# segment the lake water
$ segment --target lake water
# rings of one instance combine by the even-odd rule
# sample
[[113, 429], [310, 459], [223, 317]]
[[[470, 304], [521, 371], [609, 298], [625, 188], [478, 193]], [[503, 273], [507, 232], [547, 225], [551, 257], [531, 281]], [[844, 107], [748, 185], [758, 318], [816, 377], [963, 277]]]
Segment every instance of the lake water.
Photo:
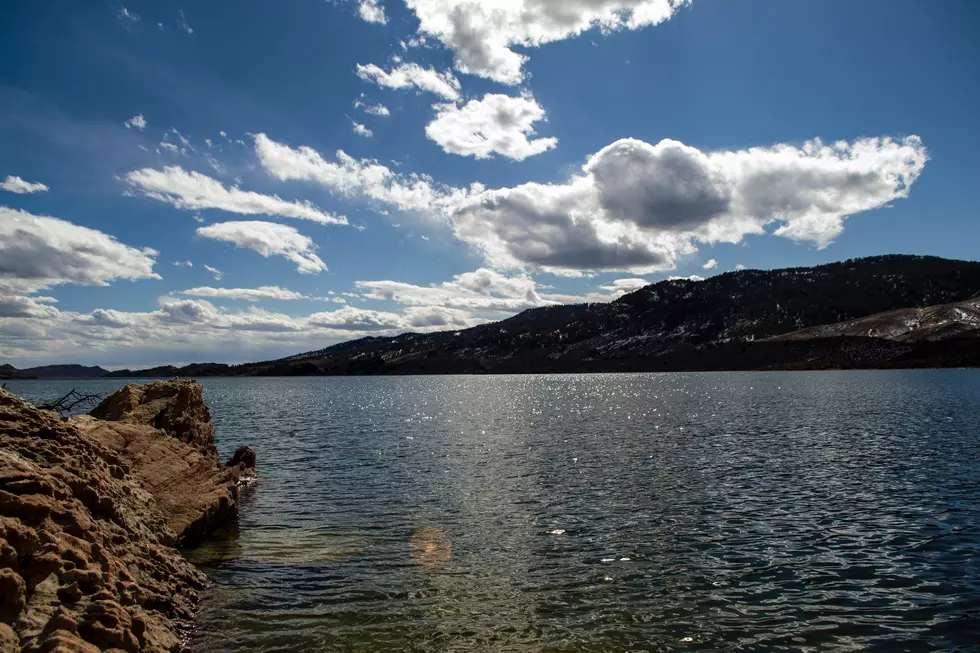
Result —
[[[937, 371], [462, 377], [203, 379], [223, 455], [246, 443], [258, 451], [261, 480], [245, 501], [240, 523], [191, 555], [214, 579], [190, 645], [194, 651], [511, 651], [558, 652], [853, 650], [902, 651], [979, 650], [980, 614], [980, 371]], [[10, 390], [29, 397], [50, 397], [63, 387], [114, 388], [122, 381], [9, 383]]]

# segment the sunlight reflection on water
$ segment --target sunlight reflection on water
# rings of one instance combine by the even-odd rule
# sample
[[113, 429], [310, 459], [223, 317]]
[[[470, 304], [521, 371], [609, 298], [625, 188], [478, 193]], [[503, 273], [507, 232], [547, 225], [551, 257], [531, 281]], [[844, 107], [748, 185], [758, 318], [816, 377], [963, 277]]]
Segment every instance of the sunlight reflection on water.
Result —
[[584, 653], [641, 651], [976, 650], [980, 602], [980, 371], [893, 372], [272, 379], [203, 379], [224, 455], [243, 442], [258, 450], [261, 481], [245, 499], [241, 522], [191, 554], [214, 580], [192, 641], [193, 651], [400, 651]]

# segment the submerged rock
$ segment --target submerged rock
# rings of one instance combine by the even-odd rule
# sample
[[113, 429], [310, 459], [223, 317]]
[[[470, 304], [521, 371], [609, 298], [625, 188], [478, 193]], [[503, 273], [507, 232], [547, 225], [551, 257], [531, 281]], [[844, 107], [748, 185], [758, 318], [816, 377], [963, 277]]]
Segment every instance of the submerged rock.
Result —
[[0, 651], [176, 651], [181, 647], [180, 624], [192, 619], [199, 593], [207, 580], [172, 547], [197, 543], [212, 529], [238, 514], [239, 486], [254, 475], [254, 451], [231, 467], [220, 464], [214, 444], [214, 431], [198, 384], [186, 380], [127, 386], [104, 401], [91, 415], [66, 420], [41, 410], [0, 389]]

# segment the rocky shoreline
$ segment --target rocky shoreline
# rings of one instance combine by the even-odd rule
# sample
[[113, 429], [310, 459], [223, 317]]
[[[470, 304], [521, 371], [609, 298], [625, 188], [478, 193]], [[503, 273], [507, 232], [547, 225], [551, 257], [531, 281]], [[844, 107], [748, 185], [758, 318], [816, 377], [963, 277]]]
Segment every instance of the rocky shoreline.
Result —
[[193, 381], [172, 380], [129, 385], [105, 399], [91, 414], [68, 419], [41, 410], [0, 388], [0, 653], [21, 651], [29, 653], [119, 651], [131, 653], [178, 651], [208, 579], [178, 553], [177, 547], [196, 545], [214, 529], [237, 515], [241, 488], [254, 480], [255, 453], [243, 446], [226, 465], [220, 462], [201, 386]]

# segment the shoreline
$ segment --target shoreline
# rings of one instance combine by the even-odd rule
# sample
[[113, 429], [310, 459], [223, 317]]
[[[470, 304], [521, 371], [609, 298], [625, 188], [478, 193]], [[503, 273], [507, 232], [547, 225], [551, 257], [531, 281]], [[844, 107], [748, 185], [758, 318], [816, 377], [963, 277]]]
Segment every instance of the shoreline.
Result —
[[128, 651], [180, 651], [208, 578], [180, 553], [204, 540], [213, 530], [237, 517], [241, 489], [254, 480], [255, 453], [243, 446], [226, 465], [219, 461], [209, 412], [197, 382], [176, 380], [138, 385], [131, 382], [102, 401], [90, 414], [68, 418], [38, 408], [3, 389], [0, 395], [0, 651], [72, 650], [86, 653], [113, 648]]

